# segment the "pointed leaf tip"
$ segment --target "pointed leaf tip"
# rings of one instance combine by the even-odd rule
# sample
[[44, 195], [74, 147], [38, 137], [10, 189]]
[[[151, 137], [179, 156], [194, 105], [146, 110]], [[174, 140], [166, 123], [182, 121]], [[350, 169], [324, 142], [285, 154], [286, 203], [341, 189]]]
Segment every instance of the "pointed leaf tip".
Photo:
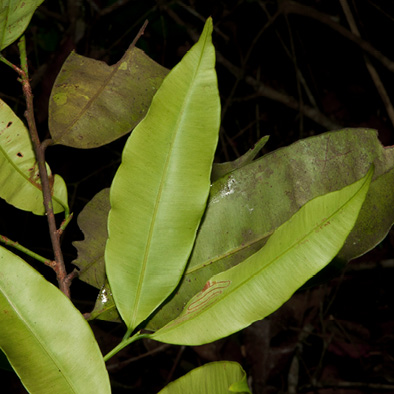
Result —
[[187, 345], [201, 345], [227, 336], [246, 327], [255, 321], [260, 320], [272, 313], [291, 297], [296, 290], [332, 260], [341, 248], [355, 223], [368, 191], [373, 174], [373, 165], [364, 177], [343, 189], [320, 196], [308, 202], [286, 222], [279, 227], [269, 239], [264, 247], [236, 266], [213, 276], [206, 284], [203, 289], [192, 298], [178, 317], [150, 336], [154, 340], [169, 343]]
[[153, 99], [149, 111], [130, 136], [123, 151], [122, 162], [115, 176], [110, 191], [111, 209], [108, 219], [108, 230], [109, 236], [106, 246], [105, 261], [108, 278], [117, 308], [129, 329], [134, 328], [145, 319], [165, 300], [178, 284], [192, 249], [198, 227], [206, 205], [210, 187], [210, 173], [218, 139], [220, 120], [220, 104], [215, 67], [215, 51], [210, 39], [213, 22], [207, 21], [200, 39], [166, 77]]

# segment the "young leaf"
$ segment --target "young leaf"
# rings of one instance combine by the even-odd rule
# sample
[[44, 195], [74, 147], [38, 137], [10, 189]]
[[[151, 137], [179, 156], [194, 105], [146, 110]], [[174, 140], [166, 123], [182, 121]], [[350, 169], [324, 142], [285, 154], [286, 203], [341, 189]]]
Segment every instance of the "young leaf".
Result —
[[78, 148], [92, 148], [101, 146], [117, 139], [129, 132], [144, 116], [150, 104], [152, 98], [160, 85], [168, 70], [156, 63], [137, 48], [131, 47], [126, 52], [120, 61], [110, 67], [103, 62], [81, 56], [73, 52], [69, 56], [63, 66], [55, 82], [51, 95], [49, 105], [49, 130], [55, 143]]
[[235, 393], [252, 394], [248, 386], [246, 373], [238, 363], [227, 361], [220, 361], [206, 364], [193, 370], [169, 384], [157, 394], [182, 394], [186, 393], [193, 394], [224, 394]]
[[2, 0], [0, 3], [0, 51], [14, 42], [25, 31], [36, 9], [44, 0]]
[[[4, 199], [10, 204], [20, 209], [32, 212], [38, 215], [44, 215], [45, 213], [38, 168], [28, 132], [23, 123], [4, 102], [0, 99], [0, 164], [1, 168], [0, 177], [0, 197]], [[67, 200], [67, 189], [63, 179], [56, 174], [53, 178], [48, 167], [47, 170], [52, 182], [52, 196], [54, 213], [58, 213], [64, 211], [69, 212]]]
[[88, 324], [79, 312], [63, 294], [20, 258], [4, 248], [0, 246], [0, 347], [4, 352], [26, 388], [31, 393], [43, 394], [96, 393], [110, 393], [109, 379], [100, 349]]
[[212, 20], [208, 19], [199, 40], [165, 79], [153, 100], [147, 115], [131, 134], [125, 146], [121, 164], [115, 176], [110, 193], [111, 209], [108, 219], [108, 238], [105, 254], [106, 270], [116, 305], [130, 331], [151, 314], [173, 290], [179, 281], [186, 265], [206, 203], [210, 186], [210, 173], [218, 136], [220, 117], [220, 106], [215, 69], [215, 53], [211, 40]]
[[163, 342], [188, 345], [201, 345], [229, 335], [272, 313], [288, 300], [295, 291], [333, 259], [343, 245], [347, 237], [354, 225], [369, 188], [373, 173], [372, 167], [367, 175], [353, 184], [342, 189], [316, 198], [307, 203], [289, 220], [279, 227], [269, 239], [264, 247], [243, 262], [228, 270], [215, 275], [205, 284], [204, 288], [189, 301], [180, 316], [151, 335], [151, 339]]

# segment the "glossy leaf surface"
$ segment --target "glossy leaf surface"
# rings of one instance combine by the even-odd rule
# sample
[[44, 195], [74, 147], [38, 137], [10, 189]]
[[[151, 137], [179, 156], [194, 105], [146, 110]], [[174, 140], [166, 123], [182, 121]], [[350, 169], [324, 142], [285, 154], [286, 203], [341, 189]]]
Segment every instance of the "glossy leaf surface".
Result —
[[201, 345], [229, 335], [246, 327], [255, 321], [262, 319], [276, 310], [302, 285], [332, 260], [341, 248], [354, 225], [369, 188], [373, 173], [372, 167], [364, 178], [340, 190], [315, 198], [307, 203], [285, 223], [279, 227], [269, 239], [264, 247], [237, 266], [213, 276], [205, 285], [203, 289], [192, 298], [178, 317], [151, 335], [152, 339], [169, 343], [189, 345]]
[[120, 61], [110, 67], [104, 62], [85, 57], [72, 52], [64, 64], [56, 80], [51, 94], [49, 106], [49, 130], [55, 143], [78, 148], [92, 148], [101, 146], [113, 141], [129, 132], [145, 115], [153, 96], [156, 92], [168, 70], [156, 63], [137, 48], [130, 47]]
[[[38, 168], [28, 132], [23, 123], [5, 103], [0, 100], [0, 164], [1, 168], [0, 177], [0, 197], [4, 199], [10, 204], [20, 209], [32, 212], [38, 215], [44, 215], [45, 213]], [[52, 188], [52, 196], [54, 212], [57, 213], [64, 211], [68, 212], [67, 193], [67, 189], [63, 179], [56, 174], [53, 178], [48, 167]]]
[[165, 79], [153, 100], [147, 115], [135, 129], [129, 138], [123, 151], [122, 162], [115, 176], [110, 193], [111, 210], [108, 219], [108, 229], [109, 237], [106, 245], [105, 258], [107, 274], [116, 305], [129, 329], [133, 329], [156, 309], [174, 289], [181, 277], [190, 254], [198, 227], [205, 208], [210, 186], [210, 174], [218, 137], [220, 118], [220, 106], [215, 69], [215, 53], [211, 40], [212, 20], [208, 19], [199, 40]]
[[169, 384], [157, 394], [208, 394], [251, 393], [247, 383], [247, 377], [245, 372], [237, 362], [224, 361], [209, 363], [195, 369], [173, 382]]
[[25, 31], [36, 9], [44, 0], [0, 0], [0, 51], [14, 42]]
[[0, 324], [0, 346], [29, 392], [41, 394], [98, 393], [111, 393], [109, 379], [100, 349], [88, 324], [80, 313], [64, 295], [55, 287], [44, 279], [39, 273], [17, 256], [0, 246], [0, 305], [1, 309]]

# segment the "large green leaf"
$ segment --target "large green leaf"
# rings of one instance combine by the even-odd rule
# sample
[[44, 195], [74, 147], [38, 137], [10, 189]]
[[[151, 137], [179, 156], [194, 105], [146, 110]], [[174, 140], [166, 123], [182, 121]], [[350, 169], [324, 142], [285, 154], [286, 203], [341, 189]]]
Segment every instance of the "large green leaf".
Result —
[[105, 258], [107, 274], [117, 308], [130, 331], [150, 315], [174, 289], [181, 277], [193, 246], [196, 233], [205, 208], [210, 186], [210, 173], [218, 136], [220, 117], [220, 104], [215, 69], [215, 53], [211, 40], [212, 20], [208, 19], [199, 40], [165, 79], [153, 100], [147, 115], [130, 135], [123, 152], [122, 162], [115, 176], [110, 193], [111, 210], [108, 219], [108, 229], [109, 237], [106, 245]]
[[81, 56], [73, 52], [69, 56], [63, 66], [55, 82], [51, 95], [49, 105], [49, 130], [55, 143], [80, 148], [92, 148], [104, 145], [128, 133], [144, 116], [154, 95], [168, 71], [144, 54], [144, 52], [132, 46], [126, 52], [120, 61], [110, 67], [104, 62]]
[[97, 393], [110, 393], [109, 379], [99, 347], [88, 324], [80, 313], [64, 295], [54, 286], [45, 280], [39, 273], [17, 256], [0, 246], [0, 347], [4, 352], [25, 386], [30, 393], [44, 394]]
[[0, 0], [0, 51], [14, 42], [26, 29], [36, 9], [44, 0]]
[[187, 270], [179, 289], [171, 301], [164, 305], [150, 323], [149, 327], [153, 329], [160, 328], [179, 314], [188, 300], [201, 289], [210, 277], [231, 267], [238, 264], [261, 248], [275, 229], [287, 220], [304, 204], [313, 198], [341, 188], [352, 183], [361, 177], [374, 162], [375, 168], [374, 179], [359, 218], [349, 238], [339, 254], [341, 258], [349, 260], [365, 253], [379, 243], [386, 235], [394, 221], [394, 147], [384, 148], [377, 138], [376, 131], [365, 129], [344, 129], [301, 140], [287, 147], [274, 151], [220, 179], [212, 185], [210, 197], [204, 219], [199, 230]]
[[[34, 214], [43, 215], [45, 214], [38, 167], [35, 157], [28, 131], [25, 127], [23, 123], [5, 103], [0, 99], [0, 197], [4, 199], [10, 204], [20, 209], [33, 212]], [[67, 191], [66, 185], [60, 176], [56, 175], [52, 177], [49, 168], [47, 168], [51, 180], [52, 188], [53, 209], [56, 214], [65, 210], [68, 214]]]
[[[287, 220], [300, 208], [301, 204], [319, 195], [338, 189], [355, 181], [368, 169], [371, 163], [375, 163], [375, 175], [364, 205], [354, 228], [340, 253], [341, 258], [349, 260], [367, 252], [379, 243], [384, 238], [394, 221], [394, 147], [383, 148], [374, 130], [356, 129], [345, 129], [305, 139], [266, 155], [251, 164], [235, 170], [212, 185], [208, 206], [199, 230], [188, 268], [181, 285], [173, 299], [161, 308], [149, 325], [153, 329], [160, 328], [179, 314], [188, 300], [201, 289], [210, 277], [239, 263], [262, 247], [275, 228]], [[90, 220], [96, 221], [95, 215], [107, 217], [109, 210], [93, 211]], [[109, 298], [105, 310], [111, 309]], [[90, 257], [84, 253], [83, 258], [88, 262]], [[106, 238], [106, 231], [102, 240], [102, 245]], [[100, 253], [104, 254], [103, 248]]]
[[[108, 214], [110, 210], [109, 195], [109, 189], [105, 188], [98, 193], [86, 205], [79, 215], [77, 220], [79, 226], [85, 237], [83, 241], [76, 241], [72, 244], [78, 249], [78, 258], [72, 262], [80, 269], [78, 278], [87, 283], [95, 287], [100, 289], [104, 286], [105, 280], [104, 251], [106, 242], [108, 235], [106, 224]], [[214, 163], [212, 168], [211, 181], [235, 170], [251, 162], [267, 142], [270, 137], [266, 136], [258, 141], [253, 148], [235, 161], [226, 163]], [[100, 305], [99, 309], [102, 310], [102, 299], [107, 297], [99, 296], [98, 301]]]
[[186, 393], [193, 394], [208, 394], [251, 393], [247, 383], [246, 373], [238, 363], [227, 361], [219, 361], [206, 364], [193, 370], [175, 381], [170, 383], [157, 394], [182, 394]]
[[265, 317], [280, 307], [295, 291], [333, 259], [341, 248], [354, 225], [369, 188], [373, 173], [372, 167], [367, 175], [355, 183], [340, 190], [315, 198], [307, 203], [289, 220], [279, 227], [269, 239], [264, 247], [237, 266], [213, 276], [205, 285], [203, 289], [192, 298], [178, 317], [150, 336], [154, 340], [176, 344], [197, 345], [208, 343], [231, 334], [244, 328], [252, 323]]

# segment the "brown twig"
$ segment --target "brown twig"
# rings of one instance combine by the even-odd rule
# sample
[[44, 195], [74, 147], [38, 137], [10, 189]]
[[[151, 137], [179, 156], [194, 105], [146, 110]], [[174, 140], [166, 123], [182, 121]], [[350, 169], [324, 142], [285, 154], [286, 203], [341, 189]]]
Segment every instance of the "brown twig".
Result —
[[[303, 115], [304, 115], [318, 124], [329, 130], [340, 128], [341, 126], [327, 117], [317, 109], [304, 104], [301, 108], [298, 101], [293, 97], [264, 84], [261, 82], [250, 76], [244, 76], [243, 70], [230, 62], [218, 51], [216, 51], [216, 56], [217, 62], [224, 66], [235, 78], [243, 79], [247, 84], [254, 88], [258, 95], [283, 104], [288, 107], [298, 111], [302, 111]], [[169, 16], [179, 24], [186, 27], [188, 33], [193, 40], [197, 42], [198, 34], [192, 29], [190, 29], [172, 9], [166, 8], [166, 11]], [[271, 22], [268, 26], [272, 26]]]
[[156, 348], [138, 356], [133, 357], [119, 362], [113, 363], [107, 365], [107, 370], [110, 371], [119, 370], [128, 365], [132, 363], [140, 360], [147, 357], [163, 351], [170, 347], [172, 345], [168, 344], [164, 344]]
[[66, 271], [62, 252], [60, 244], [60, 236], [57, 229], [53, 207], [50, 182], [45, 161], [45, 150], [47, 143], [41, 144], [37, 131], [34, 114], [33, 97], [29, 79], [24, 38], [23, 35], [18, 44], [21, 58], [21, 68], [15, 68], [19, 75], [26, 103], [26, 107], [25, 116], [27, 120], [30, 136], [38, 165], [42, 189], [44, 205], [48, 223], [51, 242], [54, 254], [54, 259], [56, 263], [52, 267], [56, 274], [60, 290], [70, 299], [70, 286], [71, 278], [69, 278]]
[[137, 34], [131, 44], [129, 48], [129, 49], [134, 48], [137, 42], [141, 37], [144, 33], [147, 26], [149, 22], [148, 20], [145, 20], [142, 26], [139, 30]]
[[394, 73], [394, 62], [385, 56], [369, 43], [336, 22], [331, 16], [318, 11], [311, 7], [300, 4], [293, 1], [283, 1], [280, 6], [282, 11], [287, 14], [296, 14], [314, 19], [324, 24], [354, 43], [371, 56], [375, 58], [385, 67], [390, 71]]
[[[387, 92], [375, 68], [372, 64], [368, 56], [364, 55], [364, 60], [368, 71], [382, 100], [383, 104], [385, 105], [386, 111], [390, 119], [393, 126], [394, 126], [394, 110], [391, 101]], [[339, 0], [348, 23], [353, 34], [361, 38], [361, 36], [349, 6], [347, 0]]]

